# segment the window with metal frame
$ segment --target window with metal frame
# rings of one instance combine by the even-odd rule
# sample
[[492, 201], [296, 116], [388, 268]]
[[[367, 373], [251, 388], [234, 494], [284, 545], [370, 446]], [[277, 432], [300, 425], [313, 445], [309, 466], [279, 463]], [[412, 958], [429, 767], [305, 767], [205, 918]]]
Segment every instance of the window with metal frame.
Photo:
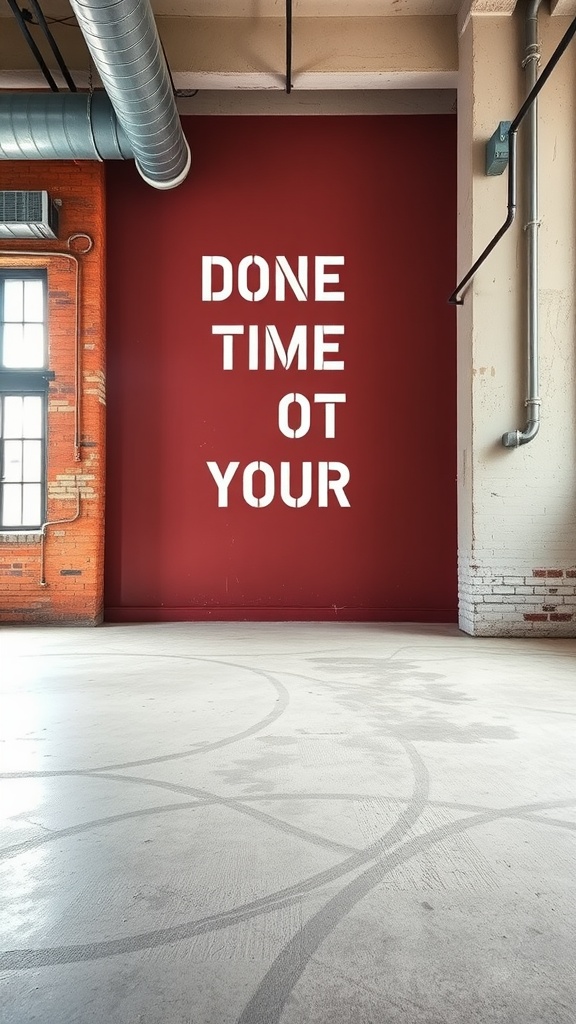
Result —
[[45, 520], [46, 504], [46, 446], [47, 394], [49, 381], [54, 375], [48, 370], [47, 317], [47, 279], [44, 270], [0, 270], [0, 530], [8, 531], [15, 530], [22, 531], [38, 529]]

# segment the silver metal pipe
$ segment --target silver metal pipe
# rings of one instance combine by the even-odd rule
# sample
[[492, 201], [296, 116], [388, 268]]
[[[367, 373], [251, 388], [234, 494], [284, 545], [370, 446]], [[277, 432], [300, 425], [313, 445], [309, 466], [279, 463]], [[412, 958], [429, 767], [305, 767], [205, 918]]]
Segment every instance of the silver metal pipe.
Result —
[[10, 160], [96, 160], [133, 158], [133, 153], [106, 94], [102, 92], [92, 94], [70, 93], [0, 93], [0, 158]]
[[[539, 300], [538, 255], [539, 208], [538, 197], [538, 101], [535, 99], [527, 114], [526, 137], [526, 221], [524, 229], [526, 233], [527, 303], [526, 313], [527, 343], [526, 359], [527, 373], [527, 397], [525, 403], [527, 411], [527, 421], [524, 429], [507, 432], [502, 437], [502, 444], [506, 447], [516, 447], [530, 442], [537, 435], [540, 425], [539, 366]], [[523, 64], [526, 76], [528, 94], [538, 81], [538, 69], [541, 54], [538, 39], [538, 13], [542, 0], [530, 0], [526, 13], [526, 48]]]
[[109, 98], [130, 145], [140, 174], [152, 186], [162, 189], [174, 188], [185, 179], [190, 167], [190, 151], [182, 130], [168, 69], [149, 0], [71, 0], [71, 5]]
[[[77, 463], [82, 460], [81, 443], [82, 397], [81, 381], [82, 371], [81, 361], [82, 357], [81, 346], [81, 262], [80, 257], [87, 255], [93, 248], [93, 239], [84, 232], [76, 232], [68, 238], [68, 251], [48, 250], [24, 250], [8, 249], [0, 252], [0, 260], [4, 258], [13, 261], [14, 257], [24, 257], [44, 260], [49, 259], [66, 259], [73, 265], [75, 273], [75, 309], [74, 356], [74, 458]], [[78, 240], [83, 240], [83, 244], [78, 247]]]

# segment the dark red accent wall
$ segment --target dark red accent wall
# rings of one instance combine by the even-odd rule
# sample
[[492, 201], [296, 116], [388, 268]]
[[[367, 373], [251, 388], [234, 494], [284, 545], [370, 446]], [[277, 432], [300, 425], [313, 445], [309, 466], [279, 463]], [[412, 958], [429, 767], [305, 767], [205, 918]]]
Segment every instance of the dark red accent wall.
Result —
[[[193, 154], [192, 172], [183, 187], [161, 194], [144, 185], [132, 164], [108, 164], [108, 460], [105, 594], [109, 620], [200, 619], [307, 619], [453, 621], [456, 616], [456, 480], [455, 316], [446, 301], [455, 281], [455, 118], [447, 116], [201, 117], [184, 119]], [[324, 285], [324, 291], [344, 291], [344, 301], [315, 301], [312, 272], [307, 302], [299, 301], [288, 287], [283, 302], [272, 292], [260, 301], [245, 301], [236, 287], [225, 301], [201, 301], [202, 256], [224, 255], [236, 269], [244, 256], [263, 256], [274, 272], [275, 256], [284, 255], [295, 268], [299, 257], [344, 256], [344, 265], [326, 268], [340, 279]], [[286, 346], [296, 325], [305, 326], [311, 339], [316, 325], [341, 326], [345, 333], [324, 339], [339, 347], [324, 354], [325, 361], [343, 361], [344, 369], [314, 369], [312, 343], [308, 346], [308, 368], [264, 368], [261, 342], [259, 369], [248, 369], [248, 326], [274, 325]], [[310, 402], [311, 424], [305, 436], [287, 437], [280, 431], [278, 406], [286, 394], [299, 394]], [[295, 496], [302, 481], [302, 463], [312, 463], [312, 499], [300, 508], [289, 507], [280, 496], [280, 463], [289, 463]], [[328, 490], [328, 507], [319, 507], [318, 464], [334, 463], [328, 479], [351, 477], [342, 490]], [[234, 342], [234, 368], [223, 368], [223, 341], [213, 325], [246, 327]], [[229, 462], [239, 462], [223, 507], [208, 462], [216, 463], [223, 474]], [[335, 437], [326, 437], [325, 405], [315, 394], [345, 394], [335, 408]], [[275, 496], [266, 506], [253, 507], [248, 500], [269, 497], [273, 473]], [[268, 488], [262, 470], [249, 471], [243, 488], [245, 466], [267, 462]], [[253, 292], [262, 281], [254, 267], [245, 278]], [[288, 430], [301, 425], [294, 404], [289, 413]]]

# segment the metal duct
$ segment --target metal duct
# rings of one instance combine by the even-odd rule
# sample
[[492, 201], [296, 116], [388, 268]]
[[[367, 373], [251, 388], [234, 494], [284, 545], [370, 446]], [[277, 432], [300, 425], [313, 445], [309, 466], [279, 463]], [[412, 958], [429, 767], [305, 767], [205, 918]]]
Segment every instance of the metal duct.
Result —
[[140, 174], [152, 186], [162, 189], [174, 187], [184, 181], [190, 166], [190, 151], [182, 130], [167, 66], [149, 0], [71, 0], [71, 5], [116, 114], [132, 149]]
[[0, 93], [0, 157], [9, 160], [56, 160], [75, 159], [80, 160], [131, 159], [133, 153], [124, 133], [118, 123], [109, 99], [105, 93], [84, 94], [76, 93]]

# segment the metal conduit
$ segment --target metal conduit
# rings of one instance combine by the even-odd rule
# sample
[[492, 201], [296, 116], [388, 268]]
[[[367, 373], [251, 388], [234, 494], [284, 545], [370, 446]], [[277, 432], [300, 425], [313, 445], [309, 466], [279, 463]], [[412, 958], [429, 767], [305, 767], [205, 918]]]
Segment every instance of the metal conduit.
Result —
[[71, 4], [86, 42], [117, 117], [132, 150], [139, 171], [146, 182], [159, 189], [174, 188], [186, 178], [192, 157], [182, 130], [167, 66], [149, 0], [71, 0]]
[[117, 119], [106, 93], [81, 94], [77, 93], [0, 93], [0, 158], [10, 160], [82, 160], [129, 159], [133, 157], [133, 152]]
[[[84, 232], [76, 232], [68, 238], [68, 251], [56, 250], [22, 250], [12, 249], [0, 251], [0, 259], [4, 258], [12, 263], [17, 258], [33, 259], [43, 261], [47, 259], [66, 259], [73, 265], [75, 272], [75, 301], [74, 360], [74, 458], [76, 462], [81, 462], [81, 441], [82, 399], [81, 378], [82, 374], [81, 357], [81, 257], [86, 255], [93, 249], [93, 239]], [[83, 247], [78, 247], [78, 240], [85, 240]]]
[[457, 305], [462, 305], [464, 300], [461, 296], [501, 239], [513, 224], [516, 215], [517, 201], [516, 175], [517, 133], [520, 126], [540, 92], [548, 81], [576, 33], [576, 18], [574, 18], [517, 114], [510, 126], [509, 135], [508, 198], [506, 220], [450, 295], [448, 302]]
[[[527, 339], [527, 397], [525, 403], [527, 410], [527, 422], [523, 430], [509, 431], [502, 436], [502, 444], [510, 449], [528, 443], [537, 435], [540, 425], [539, 366], [539, 299], [538, 254], [539, 209], [538, 196], [538, 103], [536, 98], [527, 115], [526, 138], [526, 186], [527, 194], [525, 231], [526, 235], [527, 297], [526, 319]], [[528, 96], [537, 83], [540, 52], [538, 40], [538, 13], [542, 0], [530, 0], [526, 14], [526, 50], [523, 63], [526, 73], [527, 90]]]

